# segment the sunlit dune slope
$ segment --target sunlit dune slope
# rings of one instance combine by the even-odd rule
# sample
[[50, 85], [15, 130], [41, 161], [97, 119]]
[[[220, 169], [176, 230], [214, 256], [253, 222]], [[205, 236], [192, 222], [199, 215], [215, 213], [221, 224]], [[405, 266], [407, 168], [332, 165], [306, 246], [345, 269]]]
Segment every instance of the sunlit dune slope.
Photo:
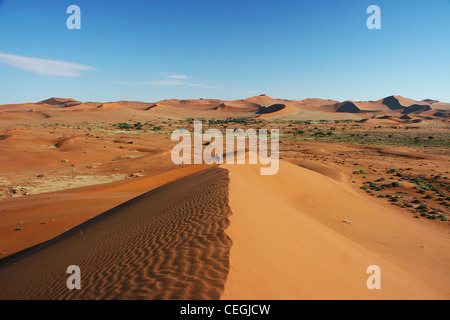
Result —
[[[233, 241], [230, 257], [230, 271], [222, 299], [440, 299], [448, 299], [450, 295], [448, 271], [450, 267], [450, 244], [448, 234], [433, 229], [405, 216], [397, 208], [356, 192], [347, 184], [339, 182], [321, 174], [281, 161], [279, 173], [272, 176], [261, 176], [258, 165], [224, 165], [229, 171], [230, 181], [230, 206], [233, 213], [230, 226], [226, 231]], [[369, 290], [365, 284], [370, 275], [366, 273], [367, 267], [375, 264], [381, 268], [381, 290]]]

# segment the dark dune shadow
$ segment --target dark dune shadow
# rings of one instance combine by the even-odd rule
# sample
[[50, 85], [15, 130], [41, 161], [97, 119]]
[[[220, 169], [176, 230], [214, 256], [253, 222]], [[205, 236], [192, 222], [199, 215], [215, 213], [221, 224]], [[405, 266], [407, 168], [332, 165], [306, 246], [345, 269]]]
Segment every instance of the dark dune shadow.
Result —
[[[48, 241], [0, 260], [0, 299], [219, 299], [223, 291], [229, 268], [229, 254], [232, 242], [225, 232], [229, 224], [228, 217], [231, 213], [228, 203], [228, 171], [216, 166], [169, 183], [122, 204]], [[81, 290], [69, 290], [66, 285], [67, 277], [66, 270], [69, 265], [78, 265], [81, 270]]]

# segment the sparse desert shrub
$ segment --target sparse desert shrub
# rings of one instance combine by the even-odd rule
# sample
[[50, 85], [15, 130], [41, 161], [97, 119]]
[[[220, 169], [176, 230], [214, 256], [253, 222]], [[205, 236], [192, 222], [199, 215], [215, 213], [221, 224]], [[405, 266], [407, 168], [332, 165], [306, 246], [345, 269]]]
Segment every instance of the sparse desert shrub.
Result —
[[119, 129], [124, 129], [129, 130], [127, 129], [132, 129], [132, 126], [127, 123], [120, 123], [117, 125]]

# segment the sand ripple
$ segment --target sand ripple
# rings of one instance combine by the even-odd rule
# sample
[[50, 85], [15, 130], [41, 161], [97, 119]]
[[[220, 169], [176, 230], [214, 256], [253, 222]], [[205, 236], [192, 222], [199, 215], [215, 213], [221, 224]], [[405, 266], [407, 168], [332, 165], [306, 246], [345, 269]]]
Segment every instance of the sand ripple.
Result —
[[[0, 260], [0, 299], [218, 299], [223, 291], [228, 272], [231, 241], [224, 231], [229, 225], [228, 217], [231, 213], [228, 203], [228, 175], [225, 169], [211, 168], [180, 179], [153, 190], [106, 212], [48, 242], [6, 258]], [[81, 269], [81, 290], [69, 290], [66, 286], [66, 268], [70, 265], [78, 265]]]

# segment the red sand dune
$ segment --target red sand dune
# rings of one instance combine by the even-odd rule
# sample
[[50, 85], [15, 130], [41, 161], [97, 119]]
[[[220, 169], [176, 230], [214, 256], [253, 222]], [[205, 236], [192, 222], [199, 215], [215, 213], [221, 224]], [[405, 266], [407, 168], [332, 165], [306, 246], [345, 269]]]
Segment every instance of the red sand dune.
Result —
[[128, 107], [122, 104], [111, 102], [109, 103], [104, 103], [97, 107], [96, 106], [96, 110], [100, 110], [104, 111], [108, 110], [125, 110], [129, 109]]
[[[217, 117], [238, 116], [268, 118], [276, 116], [287, 116], [291, 119], [301, 119], [306, 120], [310, 117], [320, 119], [321, 113], [326, 120], [329, 114], [338, 112], [337, 119], [345, 118], [345, 114], [352, 113], [376, 113], [378, 117], [382, 115], [396, 116], [405, 109], [413, 105], [429, 105], [432, 110], [421, 112], [426, 116], [438, 119], [448, 118], [447, 112], [450, 108], [450, 104], [428, 99], [416, 101], [399, 96], [391, 96], [375, 101], [349, 101], [339, 102], [334, 100], [314, 98], [309, 98], [302, 100], [293, 100], [272, 98], [266, 95], [261, 95], [243, 99], [227, 101], [216, 99], [168, 99], [151, 103], [136, 101], [130, 101], [122, 100], [118, 102], [110, 102], [106, 103], [90, 102], [83, 103], [74, 99], [60, 98], [52, 98], [35, 103], [13, 104], [0, 106], [1, 118], [16, 119], [38, 119], [39, 117], [58, 118], [60, 113], [67, 112], [77, 113], [76, 117], [81, 121], [90, 115], [83, 115], [83, 111], [100, 110], [117, 111], [117, 118], [123, 117], [123, 110], [137, 117], [186, 117], [185, 111], [192, 111], [191, 116], [210, 117]], [[286, 109], [260, 115], [257, 111], [277, 104], [284, 104]], [[159, 111], [142, 115], [140, 111]], [[220, 113], [204, 113], [208, 111], [220, 111]], [[28, 116], [22, 113], [32, 111]], [[13, 117], [12, 112], [18, 112]], [[348, 114], [348, 118], [355, 119]]]
[[[288, 299], [448, 299], [450, 295], [447, 272], [450, 266], [450, 246], [448, 233], [431, 225], [425, 226], [403, 216], [398, 209], [354, 191], [348, 184], [339, 182], [322, 174], [281, 161], [278, 175], [261, 177], [258, 165], [222, 165], [230, 172], [229, 199], [227, 193], [227, 171], [218, 169], [202, 171], [167, 184], [104, 213], [44, 244], [9, 257], [0, 261], [0, 294], [1, 298], [142, 299]], [[149, 177], [133, 184], [118, 183], [112, 189], [107, 186], [80, 188], [80, 194], [91, 195], [94, 190], [113, 195], [140, 190], [156, 179]], [[71, 264], [80, 265], [84, 271], [84, 289], [78, 292], [66, 290], [64, 269]], [[381, 290], [368, 290], [366, 268], [371, 265], [378, 265], [381, 269]], [[23, 277], [13, 277], [19, 270]], [[231, 213], [231, 225], [226, 221]]]
[[[227, 171], [219, 168], [210, 168], [162, 186], [110, 210], [43, 244], [0, 260], [0, 299], [218, 299], [222, 293], [228, 270], [228, 259], [231, 242], [224, 230], [228, 225], [229, 208], [227, 186], [228, 182]], [[78, 265], [82, 271], [82, 290], [68, 290], [66, 286], [67, 275], [65, 271], [69, 265]]]
[[[449, 235], [441, 230], [424, 227], [405, 217], [390, 206], [354, 192], [350, 187], [315, 172], [281, 161], [280, 171], [275, 176], [261, 176], [257, 165], [224, 165], [230, 172], [230, 206], [233, 213], [230, 226], [226, 231], [233, 241], [230, 257], [230, 271], [222, 299], [448, 299], [450, 295], [448, 273], [450, 266], [450, 248]], [[381, 290], [369, 290], [366, 286], [366, 281], [369, 276], [366, 272], [369, 265], [378, 265], [381, 269]], [[344, 220], [352, 221], [352, 225], [347, 224]]]
[[[286, 100], [262, 95], [241, 100], [225, 101], [215, 99], [167, 100], [154, 103], [127, 101], [104, 103], [90, 102], [84, 103], [71, 99], [52, 98], [39, 103], [0, 106], [1, 134], [0, 170], [10, 177], [21, 174], [35, 181], [38, 174], [86, 172], [101, 162], [93, 176], [120, 172], [129, 177], [134, 175], [138, 163], [153, 175], [110, 183], [4, 200], [0, 201], [0, 253], [5, 259], [0, 260], [0, 298], [198, 299], [449, 299], [450, 242], [447, 224], [438, 227], [426, 220], [412, 219], [401, 209], [352, 188], [338, 165], [331, 167], [320, 162], [320, 158], [333, 158], [332, 153], [348, 151], [339, 161], [350, 160], [363, 149], [371, 154], [368, 161], [402, 159], [401, 166], [410, 166], [409, 161], [432, 161], [436, 171], [449, 166], [445, 150], [430, 155], [418, 149], [395, 147], [325, 145], [317, 142], [301, 142], [291, 163], [281, 162], [278, 175], [261, 177], [258, 166], [228, 165], [212, 169], [205, 165], [184, 167], [171, 171], [169, 137], [156, 135], [158, 139], [142, 141], [151, 133], [130, 136], [123, 133], [113, 136], [73, 130], [68, 127], [41, 127], [45, 123], [62, 121], [61, 123], [141, 121], [162, 118], [185, 119], [189, 117], [294, 117], [325, 119], [336, 112], [342, 103], [324, 99]], [[420, 125], [441, 124], [446, 118], [435, 116], [434, 102], [428, 102], [432, 109], [419, 114], [410, 114], [411, 120], [399, 120], [403, 108], [416, 104], [427, 104], [396, 96], [388, 100], [349, 102], [359, 113], [371, 123], [408, 123], [413, 120], [421, 120]], [[66, 291], [64, 268], [77, 263], [82, 264], [85, 290], [79, 293]], [[368, 265], [380, 265], [382, 290], [367, 290]], [[25, 119], [23, 129], [6, 130], [17, 126], [7, 122], [14, 119]], [[24, 228], [19, 232], [14, 231], [20, 220]], [[335, 116], [346, 118], [353, 116], [344, 112]], [[49, 241], [27, 251], [18, 251]]]

